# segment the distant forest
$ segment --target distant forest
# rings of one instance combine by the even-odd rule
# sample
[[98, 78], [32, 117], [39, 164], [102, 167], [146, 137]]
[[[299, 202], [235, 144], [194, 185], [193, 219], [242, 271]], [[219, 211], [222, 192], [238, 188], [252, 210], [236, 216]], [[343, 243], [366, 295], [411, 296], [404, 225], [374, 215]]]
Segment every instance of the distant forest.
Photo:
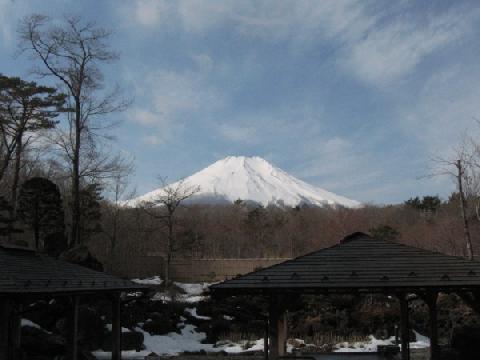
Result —
[[[454, 193], [447, 201], [442, 201], [437, 197], [412, 198], [399, 205], [379, 206], [367, 205], [361, 209], [302, 207], [304, 208], [253, 207], [240, 202], [230, 206], [189, 205], [181, 208], [176, 216], [175, 256], [191, 256], [201, 258], [222, 258], [295, 257], [325, 247], [334, 245], [344, 236], [352, 232], [361, 231], [369, 233], [376, 237], [399, 242], [454, 255], [468, 257], [464, 236], [464, 227], [459, 213], [460, 205], [458, 193]], [[164, 253], [167, 235], [160, 223], [139, 208], [134, 209], [122, 209], [119, 214], [117, 244], [114, 256], [120, 259], [126, 259], [133, 254]], [[475, 211], [471, 210], [468, 215], [470, 221], [469, 226], [474, 250], [480, 250], [480, 221]], [[106, 261], [110, 255], [108, 237], [100, 234], [92, 242], [96, 253]], [[105, 202], [102, 207], [102, 228], [108, 232], [112, 232], [112, 204]]]

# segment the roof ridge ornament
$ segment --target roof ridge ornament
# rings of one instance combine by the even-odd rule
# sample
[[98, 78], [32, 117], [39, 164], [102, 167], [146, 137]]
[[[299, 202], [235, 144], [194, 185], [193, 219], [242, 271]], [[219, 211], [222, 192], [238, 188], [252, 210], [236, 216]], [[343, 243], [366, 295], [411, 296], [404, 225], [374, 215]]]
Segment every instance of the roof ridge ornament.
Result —
[[354, 232], [344, 237], [340, 242], [341, 244], [346, 243], [363, 238], [368, 237], [366, 238], [371, 238], [371, 236], [363, 232]]

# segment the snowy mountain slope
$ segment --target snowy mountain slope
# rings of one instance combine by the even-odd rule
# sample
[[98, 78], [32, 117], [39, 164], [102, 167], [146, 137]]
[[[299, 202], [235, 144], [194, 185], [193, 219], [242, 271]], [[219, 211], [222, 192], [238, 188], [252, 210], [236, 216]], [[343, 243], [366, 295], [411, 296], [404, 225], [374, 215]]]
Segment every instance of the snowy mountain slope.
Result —
[[[260, 204], [264, 206], [271, 205], [283, 205], [287, 206], [308, 205], [318, 206], [333, 205], [339, 205], [347, 207], [356, 207], [361, 206], [359, 202], [340, 196], [320, 188], [308, 184], [275, 167], [265, 160], [259, 157], [230, 156], [216, 162], [204, 169], [184, 179], [183, 184], [188, 187], [199, 186], [201, 190], [189, 201], [199, 203], [231, 203], [239, 199]], [[129, 201], [128, 205], [134, 206], [145, 201], [150, 201], [163, 194], [163, 189], [161, 188]], [[178, 182], [170, 186], [177, 186]]]

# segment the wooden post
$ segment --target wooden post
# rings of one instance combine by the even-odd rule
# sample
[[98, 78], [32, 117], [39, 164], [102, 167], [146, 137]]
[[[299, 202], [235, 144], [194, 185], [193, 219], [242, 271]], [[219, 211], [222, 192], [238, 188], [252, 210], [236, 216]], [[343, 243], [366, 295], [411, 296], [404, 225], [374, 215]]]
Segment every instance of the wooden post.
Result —
[[438, 335], [437, 312], [437, 303], [438, 293], [434, 292], [427, 294], [425, 299], [429, 309], [429, 316], [430, 338], [430, 360], [440, 360], [440, 353], [438, 343]]
[[11, 303], [10, 320], [10, 328], [9, 333], [10, 333], [9, 337], [10, 341], [10, 355], [9, 360], [14, 360], [19, 358], [20, 347], [21, 335], [21, 311], [22, 307], [16, 299], [12, 305]]
[[269, 360], [276, 360], [280, 357], [285, 355], [286, 351], [287, 327], [285, 311], [280, 304], [280, 299], [277, 297], [272, 297], [270, 301], [269, 308]]
[[269, 346], [269, 321], [268, 317], [269, 316], [265, 317], [265, 326], [264, 345], [264, 358], [265, 360], [269, 360], [269, 350], [268, 352]]
[[284, 356], [286, 355], [287, 345], [288, 335], [287, 318], [287, 314], [285, 310], [283, 310], [280, 314], [278, 321], [278, 325], [279, 343], [279, 356]]
[[121, 337], [122, 333], [121, 326], [121, 302], [120, 293], [115, 293], [112, 298], [112, 360], [121, 360]]
[[410, 341], [409, 324], [409, 318], [408, 301], [406, 298], [406, 294], [401, 294], [399, 297], [400, 302], [401, 314], [401, 360], [410, 360], [409, 339]]
[[2, 297], [0, 300], [0, 360], [9, 360], [9, 328], [11, 307], [10, 300]]
[[73, 299], [73, 305], [71, 317], [71, 359], [73, 360], [77, 360], [78, 356], [78, 330], [79, 308], [79, 303], [80, 301], [79, 296], [73, 296], [72, 301]]

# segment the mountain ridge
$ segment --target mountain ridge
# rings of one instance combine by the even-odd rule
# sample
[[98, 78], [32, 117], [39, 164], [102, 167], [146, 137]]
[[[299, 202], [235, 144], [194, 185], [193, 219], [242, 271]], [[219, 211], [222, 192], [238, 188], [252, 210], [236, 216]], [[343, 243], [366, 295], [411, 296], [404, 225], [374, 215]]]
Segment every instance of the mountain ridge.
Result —
[[[186, 187], [200, 186], [200, 190], [188, 201], [195, 203], [231, 203], [240, 200], [256, 203], [265, 206], [272, 205], [293, 207], [298, 205], [359, 207], [361, 205], [358, 201], [352, 200], [307, 183], [274, 166], [267, 161], [260, 157], [228, 156], [189, 176], [168, 186], [174, 187], [179, 185], [181, 180]], [[134, 206], [144, 202], [152, 201], [156, 197], [161, 196], [164, 188], [159, 188], [129, 201], [128, 204]]]

